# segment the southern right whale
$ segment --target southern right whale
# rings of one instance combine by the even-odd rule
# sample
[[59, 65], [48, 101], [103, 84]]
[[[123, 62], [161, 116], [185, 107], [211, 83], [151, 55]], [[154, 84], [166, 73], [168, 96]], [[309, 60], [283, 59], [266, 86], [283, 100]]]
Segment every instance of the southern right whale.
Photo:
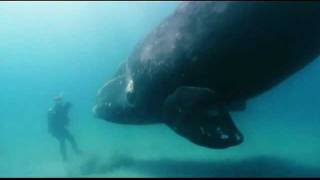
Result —
[[114, 75], [98, 92], [97, 101], [93, 110], [97, 118], [121, 124], [142, 124], [164, 123], [181, 136], [198, 145], [210, 148], [225, 148], [243, 143], [243, 136], [234, 123], [229, 113], [231, 111], [245, 110], [246, 101], [267, 91], [279, 84], [317, 58], [320, 53], [320, 2], [239, 2], [235, 1], [227, 2], [195, 2], [183, 2], [171, 15], [166, 18], [137, 45], [133, 52]]

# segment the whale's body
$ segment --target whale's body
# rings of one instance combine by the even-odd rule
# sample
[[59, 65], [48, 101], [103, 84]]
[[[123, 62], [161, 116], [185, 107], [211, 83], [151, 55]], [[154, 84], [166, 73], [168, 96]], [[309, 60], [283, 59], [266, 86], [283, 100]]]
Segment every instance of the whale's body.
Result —
[[223, 148], [239, 144], [243, 141], [243, 137], [231, 120], [229, 111], [244, 110], [246, 101], [269, 90], [317, 58], [320, 53], [320, 2], [184, 2], [168, 17], [137, 45], [133, 52], [112, 79], [98, 92], [98, 99], [94, 111], [98, 118], [118, 123], [131, 124], [165, 123], [180, 135], [199, 145], [212, 148]]

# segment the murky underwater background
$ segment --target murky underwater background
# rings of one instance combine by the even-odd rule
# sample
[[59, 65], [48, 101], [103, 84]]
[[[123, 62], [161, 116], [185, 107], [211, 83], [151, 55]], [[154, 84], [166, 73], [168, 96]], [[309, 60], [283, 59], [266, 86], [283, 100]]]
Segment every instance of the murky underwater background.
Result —
[[[246, 137], [244, 143], [238, 146], [222, 150], [209, 149], [195, 145], [177, 135], [164, 125], [154, 125], [140, 126], [115, 124], [94, 118], [91, 111], [97, 90], [114, 74], [121, 62], [125, 61], [137, 43], [162, 20], [172, 12], [179, 2], [107, 2], [0, 2], [0, 153], [0, 177], [77, 177], [81, 176], [110, 177], [148, 177], [243, 176], [320, 176], [320, 76], [320, 59], [315, 61], [280, 85], [260, 96], [250, 100], [245, 111], [232, 114], [236, 124]], [[84, 153], [82, 156], [77, 156], [70, 151], [70, 162], [64, 163], [59, 153], [58, 141], [47, 132], [46, 112], [53, 102], [52, 98], [62, 92], [65, 99], [72, 102], [70, 130], [74, 135]]]

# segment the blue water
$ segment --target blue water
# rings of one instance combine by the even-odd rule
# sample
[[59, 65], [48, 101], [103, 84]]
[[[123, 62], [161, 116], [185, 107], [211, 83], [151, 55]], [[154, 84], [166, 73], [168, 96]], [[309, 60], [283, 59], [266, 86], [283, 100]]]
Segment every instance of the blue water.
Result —
[[[144, 36], [173, 11], [179, 2], [109, 2], [0, 2], [0, 158], [0, 177], [76, 177], [81, 176], [126, 177], [235, 176], [320, 176], [320, 95], [320, 79], [318, 73], [320, 69], [320, 58], [278, 86], [260, 96], [250, 100], [246, 111], [231, 114], [245, 137], [244, 144], [223, 150], [206, 149], [193, 144], [177, 135], [164, 125], [136, 126], [115, 124], [94, 118], [91, 111], [97, 90], [114, 74], [121, 62], [125, 61], [135, 46]], [[46, 112], [53, 103], [52, 98], [60, 93], [72, 103], [70, 130], [85, 153], [79, 157], [70, 152], [70, 162], [63, 162], [59, 153], [58, 143], [47, 131]]]

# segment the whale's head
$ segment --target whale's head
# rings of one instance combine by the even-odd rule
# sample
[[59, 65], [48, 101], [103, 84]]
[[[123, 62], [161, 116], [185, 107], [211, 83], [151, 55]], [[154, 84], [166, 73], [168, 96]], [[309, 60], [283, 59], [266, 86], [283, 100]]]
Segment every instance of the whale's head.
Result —
[[98, 90], [96, 97], [96, 101], [94, 106], [92, 110], [95, 117], [100, 119], [109, 120], [113, 120], [115, 116], [121, 112], [120, 110], [122, 105], [124, 104], [126, 100], [125, 93], [126, 80], [123, 76], [119, 76], [117, 77], [112, 79], [106, 82], [103, 86], [103, 87]]
[[107, 82], [103, 87], [98, 90], [94, 107], [92, 109], [93, 115], [94, 113], [95, 118], [102, 119], [104, 120], [122, 124], [138, 124], [143, 123], [135, 115], [135, 109], [134, 111], [135, 104], [133, 99], [134, 95], [134, 85], [133, 80], [129, 77], [124, 75], [120, 75]]

